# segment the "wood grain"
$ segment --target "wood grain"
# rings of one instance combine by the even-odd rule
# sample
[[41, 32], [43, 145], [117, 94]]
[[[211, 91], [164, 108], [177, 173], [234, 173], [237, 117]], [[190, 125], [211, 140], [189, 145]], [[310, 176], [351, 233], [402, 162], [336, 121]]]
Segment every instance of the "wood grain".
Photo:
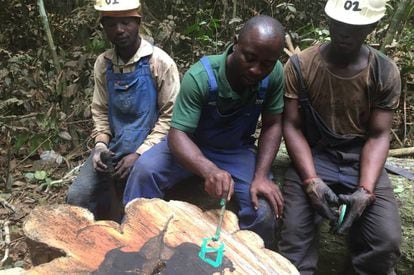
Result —
[[24, 273], [31, 274], [90, 274], [120, 274], [130, 272], [134, 274], [243, 274], [299, 274], [295, 267], [286, 259], [277, 253], [265, 248], [262, 239], [253, 232], [239, 229], [236, 214], [226, 210], [220, 239], [225, 245], [223, 264], [216, 269], [199, 259], [198, 252], [203, 238], [214, 236], [220, 211], [216, 209], [203, 212], [200, 208], [188, 203], [179, 201], [166, 201], [158, 199], [137, 199], [127, 205], [125, 219], [121, 225], [111, 221], [95, 221], [92, 214], [83, 208], [68, 205], [44, 206], [35, 208], [24, 223], [24, 231], [27, 238], [33, 263], [37, 265]]

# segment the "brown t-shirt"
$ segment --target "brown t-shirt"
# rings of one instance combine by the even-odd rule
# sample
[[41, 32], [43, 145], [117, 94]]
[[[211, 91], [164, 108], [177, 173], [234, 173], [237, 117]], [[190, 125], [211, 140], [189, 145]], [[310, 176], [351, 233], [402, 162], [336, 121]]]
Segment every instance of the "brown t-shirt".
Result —
[[[371, 111], [377, 108], [387, 110], [392, 110], [398, 108], [401, 86], [399, 71], [394, 62], [378, 51], [370, 47], [369, 62], [367, 67], [357, 74], [351, 77], [341, 77], [330, 72], [320, 53], [320, 44], [309, 48], [298, 54], [300, 62], [302, 75], [308, 92], [308, 96], [312, 106], [320, 115], [327, 125], [336, 133], [342, 135], [348, 135], [365, 136], [368, 129], [368, 124]], [[285, 97], [293, 99], [297, 99], [299, 86], [293, 66], [289, 60], [285, 66]]]

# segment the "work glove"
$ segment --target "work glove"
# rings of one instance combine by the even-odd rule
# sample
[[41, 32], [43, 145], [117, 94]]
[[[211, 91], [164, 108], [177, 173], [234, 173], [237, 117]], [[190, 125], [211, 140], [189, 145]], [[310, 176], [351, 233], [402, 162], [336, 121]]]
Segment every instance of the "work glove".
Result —
[[111, 175], [115, 173], [115, 164], [113, 156], [113, 154], [111, 151], [107, 150], [108, 151], [103, 151], [100, 155], [101, 160], [104, 165], [106, 165], [106, 168], [105, 173], [111, 174]]
[[311, 178], [304, 182], [305, 186], [305, 190], [310, 200], [311, 204], [318, 214], [332, 222], [336, 221], [338, 217], [334, 210], [329, 207], [329, 204], [333, 204], [338, 205], [338, 198], [334, 192], [324, 183], [322, 179], [318, 178]]
[[108, 164], [109, 164], [108, 160], [112, 155], [113, 157], [114, 153], [110, 151], [104, 143], [100, 142], [98, 142], [95, 146], [93, 153], [92, 159], [93, 165], [95, 170], [99, 172], [111, 172], [109, 171], [108, 170]]
[[363, 213], [367, 206], [371, 205], [375, 200], [375, 195], [364, 188], [360, 187], [353, 193], [349, 195], [342, 195], [344, 194], [339, 195], [339, 201], [342, 203], [347, 205], [347, 211], [344, 222], [343, 221], [342, 225], [338, 228], [337, 233], [342, 234], [346, 233], [352, 225], [354, 221], [358, 219]]

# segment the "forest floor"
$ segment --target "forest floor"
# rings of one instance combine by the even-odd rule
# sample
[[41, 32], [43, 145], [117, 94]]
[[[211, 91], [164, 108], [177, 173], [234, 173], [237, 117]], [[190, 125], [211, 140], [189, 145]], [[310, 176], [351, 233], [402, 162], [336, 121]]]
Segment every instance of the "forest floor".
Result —
[[[58, 154], [48, 154], [54, 158], [48, 159], [44, 157], [42, 160], [41, 154], [34, 154], [31, 157], [16, 159], [9, 158], [6, 150], [7, 146], [4, 140], [0, 140], [0, 147], [0, 248], [0, 270], [15, 267], [20, 267], [27, 269], [32, 266], [23, 231], [23, 224], [26, 217], [35, 206], [46, 205], [64, 204], [68, 187], [75, 176], [77, 171], [88, 153], [83, 151], [80, 146], [69, 152], [63, 157]], [[53, 151], [45, 151], [42, 153], [50, 153]], [[10, 239], [9, 243], [5, 240]]]
[[[55, 179], [61, 179], [68, 175], [68, 167], [77, 167], [81, 162], [81, 157], [77, 160], [71, 163], [63, 162], [60, 165], [37, 159], [29, 159], [25, 161], [20, 172], [16, 170], [13, 174], [13, 183], [11, 187], [11, 192], [3, 192], [5, 187], [1, 187], [0, 200], [0, 235], [1, 239], [0, 250], [1, 269], [16, 267], [27, 269], [32, 266], [22, 227], [25, 219], [33, 208], [40, 205], [52, 205], [64, 203], [68, 187], [75, 174], [69, 176], [63, 183], [54, 186], [46, 185], [44, 181], [29, 181], [27, 173], [38, 171], [48, 171], [48, 177]], [[394, 188], [400, 207], [403, 226], [403, 233], [402, 256], [398, 265], [397, 274], [404, 275], [412, 274], [414, 267], [414, 200], [414, 187], [413, 182], [397, 176], [391, 175]], [[320, 264], [318, 275], [340, 274], [342, 268], [348, 266], [346, 260], [348, 256], [346, 251], [344, 238], [339, 238], [329, 233], [325, 225], [322, 230], [320, 257]], [[284, 152], [280, 152], [272, 168], [278, 182], [282, 180], [282, 175], [288, 163], [288, 155]], [[409, 169], [414, 170], [414, 160], [408, 160], [392, 158], [392, 162]], [[3, 241], [6, 237], [4, 233], [7, 227], [11, 241], [8, 245]]]
[[[6, 238], [4, 233], [8, 228], [10, 241], [8, 245], [3, 241], [0, 247], [0, 255], [3, 259], [0, 269], [4, 269], [14, 267], [20, 267], [27, 269], [31, 267], [31, 262], [23, 231], [23, 225], [25, 218], [35, 206], [44, 205], [51, 205], [64, 203], [68, 186], [68, 184], [64, 184], [58, 187], [46, 190], [48, 187], [42, 187], [37, 183], [33, 183], [27, 182], [23, 176], [16, 178], [12, 186], [11, 192], [2, 192], [0, 195], [0, 225], [3, 233], [2, 240]], [[28, 169], [32, 165], [28, 164], [24, 166]], [[63, 166], [60, 170], [66, 170]], [[5, 256], [8, 250], [8, 257]]]

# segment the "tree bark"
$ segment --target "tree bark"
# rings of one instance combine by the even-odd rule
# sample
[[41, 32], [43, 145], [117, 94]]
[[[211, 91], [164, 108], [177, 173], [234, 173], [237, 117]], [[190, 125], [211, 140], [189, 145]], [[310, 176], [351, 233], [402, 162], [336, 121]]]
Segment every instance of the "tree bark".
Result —
[[52, 54], [53, 60], [54, 65], [57, 72], [57, 75], [59, 75], [61, 71], [61, 67], [58, 58], [56, 51], [56, 48], [53, 39], [52, 34], [47, 16], [43, 0], [38, 0], [38, 4], [39, 8], [40, 16], [42, 19], [44, 29], [46, 33], [48, 43]]

